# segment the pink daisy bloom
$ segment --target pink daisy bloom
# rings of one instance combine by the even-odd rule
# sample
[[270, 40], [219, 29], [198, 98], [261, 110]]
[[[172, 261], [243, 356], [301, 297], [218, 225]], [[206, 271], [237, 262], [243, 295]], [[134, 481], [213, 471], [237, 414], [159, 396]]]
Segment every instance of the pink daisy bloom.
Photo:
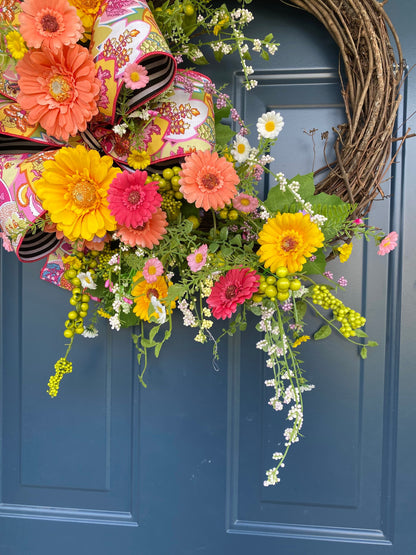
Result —
[[238, 305], [243, 303], [253, 295], [258, 289], [260, 278], [254, 271], [248, 268], [242, 268], [229, 270], [226, 275], [222, 276], [219, 280], [213, 287], [210, 295], [207, 299], [207, 304], [212, 310], [213, 317], [224, 319], [229, 318], [232, 314], [236, 312]]
[[245, 193], [241, 193], [233, 198], [232, 201], [233, 207], [239, 211], [245, 213], [250, 213], [254, 211], [258, 206], [259, 202], [257, 198], [249, 195]]
[[133, 63], [126, 67], [123, 75], [123, 79], [126, 85], [130, 89], [135, 90], [140, 89], [145, 87], [149, 81], [148, 73], [145, 67], [137, 64], [138, 63]]
[[194, 251], [194, 252], [187, 256], [187, 260], [190, 268], [193, 272], [197, 272], [205, 265], [207, 257], [207, 252], [208, 248], [207, 244], [203, 244], [203, 245]]
[[111, 183], [108, 193], [109, 210], [116, 220], [119, 225], [123, 226], [136, 228], [144, 225], [160, 207], [162, 202], [162, 198], [158, 191], [158, 184], [155, 182], [145, 183], [148, 173], [138, 170], [133, 173], [125, 171], [119, 174]]
[[392, 231], [380, 242], [377, 254], [382, 256], [387, 254], [393, 250], [397, 247], [398, 236], [398, 232]]
[[160, 260], [156, 257], [148, 259], [145, 264], [142, 272], [143, 276], [147, 283], [152, 283], [158, 280], [156, 279], [163, 274], [163, 265]]

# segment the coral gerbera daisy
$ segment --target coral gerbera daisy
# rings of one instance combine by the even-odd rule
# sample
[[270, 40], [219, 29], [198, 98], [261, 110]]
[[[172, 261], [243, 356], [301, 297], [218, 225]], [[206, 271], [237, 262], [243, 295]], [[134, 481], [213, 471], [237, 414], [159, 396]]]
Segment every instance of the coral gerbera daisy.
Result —
[[299, 212], [294, 214], [287, 213], [279, 214], [266, 222], [259, 234], [258, 243], [261, 245], [257, 253], [262, 263], [274, 273], [279, 266], [284, 266], [288, 268], [289, 273], [294, 273], [300, 271], [307, 258], [311, 256], [317, 249], [322, 247], [324, 242], [324, 236], [317, 225], [310, 220], [310, 215]]
[[156, 257], [147, 260], [144, 266], [143, 271], [143, 276], [147, 283], [151, 283], [156, 282], [157, 278], [163, 274], [163, 265], [160, 260]]
[[83, 31], [82, 23], [77, 14], [76, 9], [65, 0], [25, 0], [21, 4], [22, 11], [19, 16], [20, 27], [20, 31], [28, 46], [36, 48], [44, 47], [55, 52], [64, 45], [75, 44], [81, 38]]
[[212, 310], [213, 316], [218, 319], [225, 319], [230, 317], [237, 310], [237, 306], [246, 300], [251, 298], [258, 289], [260, 277], [255, 271], [248, 268], [231, 269], [223, 276], [221, 276], [218, 282], [214, 284], [211, 293], [207, 299], [207, 304]]
[[182, 165], [179, 182], [181, 186], [180, 191], [189, 203], [194, 203], [197, 208], [201, 207], [205, 210], [212, 208], [215, 210], [222, 209], [237, 193], [236, 186], [239, 182], [239, 178], [232, 164], [224, 158], [220, 158], [216, 152], [211, 153], [208, 149], [207, 151], [197, 151], [188, 156], [186, 160]]
[[108, 194], [109, 209], [119, 225], [136, 228], [145, 224], [157, 210], [160, 206], [162, 202], [162, 198], [158, 191], [158, 184], [155, 182], [145, 183], [148, 176], [146, 172], [138, 171], [132, 173], [124, 171], [116, 177], [110, 186]]
[[54, 160], [48, 160], [44, 162], [44, 171], [41, 178], [35, 183], [36, 193], [40, 199], [44, 209], [48, 211], [51, 219], [70, 241], [81, 239], [91, 241], [96, 237], [104, 237], [107, 231], [112, 231], [116, 229], [116, 222], [108, 208], [107, 194], [110, 184], [120, 171], [112, 166], [112, 159], [108, 156], [101, 157], [96, 150], [88, 150], [79, 144], [76, 148], [63, 147], [55, 155]]
[[[151, 300], [154, 296], [159, 302], [163, 303], [163, 299], [165, 299], [168, 293], [168, 285], [164, 277], [160, 276], [152, 283], [148, 283], [144, 278], [143, 273], [139, 271], [133, 278], [134, 285], [131, 292], [134, 300], [134, 305], [133, 312], [141, 319], [149, 322], [153, 318], [158, 318], [158, 314], [156, 312], [149, 314], [149, 308], [152, 304]], [[175, 303], [171, 302], [170, 310], [175, 307]]]
[[98, 111], [97, 104], [101, 83], [95, 76], [96, 71], [93, 60], [87, 49], [79, 45], [63, 46], [56, 54], [46, 49], [28, 52], [17, 64], [16, 69], [19, 76], [19, 83], [20, 91], [17, 100], [21, 107], [28, 112], [28, 122], [32, 125], [39, 123], [45, 129], [48, 134], [59, 139], [68, 140], [69, 135], [74, 136], [80, 131], [85, 131], [87, 124]]
[[232, 199], [233, 207], [241, 212], [246, 213], [250, 213], [254, 211], [258, 206], [259, 202], [257, 198], [249, 195], [245, 193], [241, 193]]
[[123, 243], [132, 247], [152, 248], [159, 243], [166, 231], [168, 224], [166, 214], [160, 207], [145, 224], [136, 228], [122, 226], [117, 230], [117, 235]]
[[123, 79], [126, 85], [129, 89], [136, 90], [140, 89], [145, 87], [149, 81], [147, 69], [143, 66], [136, 63], [131, 63], [133, 64], [128, 65], [123, 74]]

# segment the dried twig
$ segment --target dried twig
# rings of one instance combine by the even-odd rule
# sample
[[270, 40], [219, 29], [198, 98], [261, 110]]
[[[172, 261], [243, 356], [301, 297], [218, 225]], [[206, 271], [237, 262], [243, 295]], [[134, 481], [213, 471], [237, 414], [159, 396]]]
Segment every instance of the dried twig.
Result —
[[[336, 194], [345, 200], [357, 204], [354, 217], [367, 214], [376, 196], [385, 197], [381, 184], [392, 162], [391, 147], [396, 140], [393, 136], [396, 117], [401, 98], [399, 90], [403, 81], [405, 64], [397, 34], [383, 7], [385, 3], [372, 0], [284, 0], [287, 4], [295, 6], [310, 13], [324, 25], [338, 46], [345, 70], [346, 80], [342, 93], [346, 112], [347, 123], [338, 126], [335, 146], [336, 162], [328, 166], [329, 173], [317, 186], [317, 192]], [[410, 136], [407, 132], [403, 139]]]

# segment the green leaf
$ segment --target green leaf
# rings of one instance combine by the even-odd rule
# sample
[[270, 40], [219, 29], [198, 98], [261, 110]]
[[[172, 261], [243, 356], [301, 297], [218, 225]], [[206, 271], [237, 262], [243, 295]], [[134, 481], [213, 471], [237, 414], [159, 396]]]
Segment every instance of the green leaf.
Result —
[[217, 145], [218, 143], [221, 147], [227, 144], [232, 140], [236, 133], [232, 130], [230, 126], [221, 123], [217, 123], [215, 127], [216, 139]]
[[215, 108], [214, 111], [215, 123], [219, 123], [223, 119], [227, 118], [230, 116], [231, 108], [228, 106], [219, 109]]
[[160, 324], [159, 326], [153, 326], [150, 331], [149, 336], [149, 340], [152, 341], [153, 341], [160, 328]]
[[361, 348], [360, 353], [361, 358], [364, 360], [367, 358], [367, 349], [365, 346]]
[[208, 247], [209, 252], [214, 253], [218, 250], [219, 246], [220, 245], [216, 242], [213, 242], [209, 244], [209, 249]]
[[220, 239], [223, 241], [227, 240], [228, 236], [228, 227], [225, 226], [221, 228], [220, 233]]
[[163, 344], [161, 341], [160, 343], [156, 344], [155, 348], [154, 349], [154, 354], [156, 358], [158, 358], [160, 353], [161, 348]]
[[270, 56], [268, 52], [264, 50], [262, 50], [261, 54], [261, 58], [267, 61], [269, 60]]
[[324, 339], [330, 336], [332, 332], [332, 330], [330, 326], [328, 325], [324, 325], [316, 332], [315, 332], [314, 336], [313, 336], [315, 340], [319, 340]]
[[214, 56], [217, 62], [221, 62], [224, 56], [224, 53], [222, 51], [216, 50], [218, 51], [214, 51]]
[[273, 40], [273, 35], [274, 34], [270, 33], [264, 38], [264, 42], [269, 43]]
[[[271, 189], [265, 202], [265, 205], [267, 209], [274, 213], [287, 211], [290, 206], [297, 203], [297, 202], [292, 192], [287, 189], [284, 193], [281, 191], [279, 186], [276, 186]], [[311, 173], [304, 175], [297, 175], [288, 182], [291, 183], [296, 180], [300, 186], [298, 191], [300, 195], [305, 201], [309, 201], [312, 196], [313, 196], [315, 189], [313, 178], [313, 174]]]
[[368, 336], [363, 330], [359, 329], [355, 329], [356, 336], [358, 337], [367, 338]]
[[315, 275], [322, 274], [325, 270], [326, 264], [325, 255], [322, 248], [314, 253], [317, 258], [313, 261], [308, 260], [304, 265], [302, 269], [302, 272], [308, 275]]
[[224, 244], [221, 248], [221, 253], [222, 253], [225, 258], [233, 253], [233, 251], [232, 247], [225, 245]]
[[378, 346], [378, 342], [371, 340], [369, 342], [368, 340], [367, 346], [370, 347], [376, 347]]
[[241, 247], [242, 245], [242, 240], [240, 235], [236, 235], [230, 240], [230, 244], [233, 245], [235, 245]]
[[297, 320], [298, 322], [302, 321], [306, 313], [307, 309], [307, 304], [305, 301], [299, 300], [301, 301], [294, 301], [296, 304], [296, 311], [298, 319]]
[[147, 338], [143, 337], [141, 339], [141, 344], [144, 348], [149, 349], [153, 347], [156, 343]]
[[208, 65], [209, 63], [209, 61], [203, 55], [196, 58], [192, 58], [192, 62], [196, 64], [197, 65]]

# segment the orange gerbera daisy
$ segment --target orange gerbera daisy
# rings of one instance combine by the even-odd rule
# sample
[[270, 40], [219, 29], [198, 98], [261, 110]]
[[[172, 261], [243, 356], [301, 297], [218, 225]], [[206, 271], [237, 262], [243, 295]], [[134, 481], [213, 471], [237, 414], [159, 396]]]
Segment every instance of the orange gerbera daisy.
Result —
[[224, 158], [220, 158], [216, 152], [204, 151], [198, 151], [188, 156], [182, 167], [180, 174], [180, 191], [189, 203], [194, 203], [197, 208], [201, 207], [205, 210], [212, 208], [216, 210], [221, 209], [237, 194], [236, 186], [239, 182], [239, 178], [232, 164]]
[[311, 256], [317, 249], [322, 247], [324, 242], [324, 236], [317, 225], [310, 220], [310, 215], [299, 212], [294, 214], [289, 213], [279, 214], [275, 217], [268, 220], [263, 227], [259, 234], [258, 243], [261, 245], [257, 253], [265, 267], [270, 269], [274, 273], [279, 266], [286, 266], [290, 274], [300, 271], [307, 258]]
[[67, 0], [25, 0], [21, 5], [22, 11], [19, 16], [20, 27], [20, 31], [24, 39], [29, 47], [39, 48], [42, 46], [55, 52], [64, 45], [75, 44], [81, 38], [83, 31], [82, 24], [75, 8], [68, 3]]
[[[141, 319], [149, 322], [152, 317], [156, 318], [159, 316], [156, 312], [149, 314], [149, 308], [151, 305], [151, 299], [154, 297], [163, 304], [163, 299], [165, 299], [168, 293], [168, 285], [165, 278], [162, 275], [157, 277], [156, 281], [149, 283], [144, 279], [143, 273], [139, 271], [136, 274], [133, 279], [134, 285], [131, 293], [134, 299], [135, 307], [134, 305], [133, 312]], [[171, 310], [175, 307], [175, 303], [171, 302], [170, 308]]]
[[60, 231], [71, 241], [82, 239], [86, 241], [93, 241], [95, 237], [104, 237], [108, 231], [116, 230], [116, 222], [108, 207], [107, 195], [110, 183], [122, 171], [112, 166], [112, 159], [108, 156], [101, 157], [96, 150], [88, 150], [79, 144], [76, 148], [63, 147], [55, 155], [54, 160], [44, 161], [44, 171], [41, 178], [35, 184], [36, 192], [42, 203], [43, 208], [48, 211], [51, 219]]
[[92, 57], [86, 48], [79, 45], [63, 46], [56, 54], [47, 49], [29, 52], [18, 62], [16, 69], [19, 76], [19, 83], [20, 91], [17, 100], [22, 108], [28, 112], [28, 120], [31, 125], [40, 124], [48, 134], [60, 139], [68, 140], [69, 135], [74, 136], [80, 131], [85, 131], [87, 124], [98, 111], [97, 104], [101, 83], [95, 76], [96, 72]]
[[126, 244], [132, 247], [153, 248], [153, 246], [158, 245], [161, 239], [166, 232], [166, 228], [168, 225], [166, 214], [162, 209], [158, 208], [151, 218], [141, 226], [136, 228], [123, 226], [120, 227], [117, 232], [117, 236]]

